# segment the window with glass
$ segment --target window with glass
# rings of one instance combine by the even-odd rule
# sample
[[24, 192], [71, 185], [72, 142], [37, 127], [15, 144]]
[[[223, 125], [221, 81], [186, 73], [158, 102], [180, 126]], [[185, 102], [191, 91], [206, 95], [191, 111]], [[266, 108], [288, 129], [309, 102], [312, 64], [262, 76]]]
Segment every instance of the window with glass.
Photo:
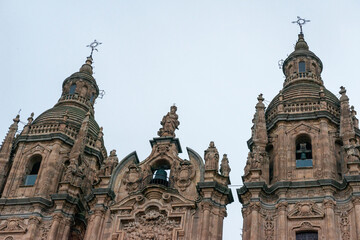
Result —
[[297, 168], [308, 167], [312, 167], [313, 165], [312, 152], [311, 138], [307, 135], [302, 135], [298, 137], [296, 141], [296, 154], [295, 152], [296, 158], [296, 166]]
[[318, 233], [315, 231], [309, 231], [307, 232], [302, 232], [296, 233], [296, 240], [318, 240]]
[[72, 84], [70, 87], [69, 94], [71, 95], [75, 94], [76, 86], [76, 84]]
[[302, 61], [300, 62], [299, 63], [299, 72], [301, 73], [305, 72], [305, 63], [306, 62]]
[[30, 159], [30, 166], [28, 169], [25, 179], [24, 185], [27, 186], [31, 186], [35, 185], [36, 180], [38, 175], [41, 163], [42, 158], [40, 155], [36, 155]]

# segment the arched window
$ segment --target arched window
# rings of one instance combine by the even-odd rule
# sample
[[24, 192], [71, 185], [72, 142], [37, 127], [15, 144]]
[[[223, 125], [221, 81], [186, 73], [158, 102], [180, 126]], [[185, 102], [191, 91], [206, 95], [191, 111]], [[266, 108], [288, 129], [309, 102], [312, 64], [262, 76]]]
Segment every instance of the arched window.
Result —
[[313, 166], [312, 159], [312, 149], [311, 140], [309, 136], [307, 135], [301, 135], [297, 138], [296, 143], [296, 167], [298, 168], [307, 167], [311, 167]]
[[76, 86], [75, 82], [74, 85], [73, 83], [70, 87], [69, 94], [71, 95], [75, 94]]
[[36, 155], [32, 157], [29, 162], [29, 167], [27, 168], [27, 172], [24, 185], [27, 186], [34, 186], [37, 178], [41, 163], [42, 158], [40, 155]]
[[296, 240], [318, 240], [318, 235], [317, 231], [307, 231], [305, 232], [297, 232], [296, 235]]
[[95, 97], [94, 93], [92, 93], [90, 99], [90, 103], [93, 104], [94, 102]]
[[299, 64], [299, 73], [301, 73], [305, 72], [305, 62], [304, 61], [300, 61]]

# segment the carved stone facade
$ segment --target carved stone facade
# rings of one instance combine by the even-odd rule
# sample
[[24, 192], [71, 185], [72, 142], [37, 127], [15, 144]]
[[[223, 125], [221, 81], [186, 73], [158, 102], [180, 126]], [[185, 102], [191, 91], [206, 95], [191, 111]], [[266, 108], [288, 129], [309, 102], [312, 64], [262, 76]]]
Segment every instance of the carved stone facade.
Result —
[[238, 195], [243, 207], [242, 212], [244, 220], [243, 235], [243, 240], [267, 239], [290, 240], [301, 239], [325, 239], [329, 240], [348, 239], [360, 239], [360, 151], [360, 132], [354, 108], [349, 106], [349, 100], [344, 87], [340, 88], [340, 99], [325, 88], [321, 75], [323, 66], [321, 61], [309, 48], [304, 39], [304, 34], [300, 33], [294, 52], [289, 55], [282, 66], [285, 77], [283, 88], [265, 109], [263, 95], [259, 96], [253, 121], [252, 136], [248, 142], [249, 152], [243, 178], [244, 186], [238, 190]]
[[[99, 93], [98, 85], [92, 75], [92, 58], [89, 57], [79, 71], [73, 74], [64, 81], [61, 96], [55, 106], [36, 117], [32, 113], [22, 132], [16, 137], [20, 116], [16, 116], [0, 149], [0, 236], [0, 240], [25, 239], [58, 240], [110, 240], [131, 239], [135, 240], [204, 239], [222, 239], [223, 220], [226, 215], [226, 205], [233, 201], [231, 190], [228, 188], [230, 168], [228, 159], [225, 153], [219, 173], [219, 154], [213, 142], [211, 144], [211, 154], [205, 154], [205, 162], [193, 149], [187, 148], [189, 160], [179, 158], [181, 148], [179, 140], [174, 137], [180, 123], [174, 105], [162, 119], [158, 137], [150, 141], [152, 150], [148, 158], [140, 162], [135, 151], [119, 162], [116, 151], [112, 150], [108, 156], [104, 145], [103, 130], [94, 120], [94, 103]], [[212, 167], [206, 168], [207, 163]]]

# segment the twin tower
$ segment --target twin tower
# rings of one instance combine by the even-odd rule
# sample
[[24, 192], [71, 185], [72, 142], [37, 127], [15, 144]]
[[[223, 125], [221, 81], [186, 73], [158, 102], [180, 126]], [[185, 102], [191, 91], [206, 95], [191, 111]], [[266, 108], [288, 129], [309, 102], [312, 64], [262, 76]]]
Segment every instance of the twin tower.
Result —
[[[230, 169], [227, 155], [220, 155], [213, 141], [202, 156], [187, 147], [188, 159], [181, 159], [178, 154], [182, 152], [181, 144], [174, 134], [180, 123], [174, 105], [163, 118], [157, 137], [150, 140], [151, 154], [140, 162], [135, 151], [119, 161], [114, 149], [108, 154], [104, 144], [102, 129], [94, 119], [94, 103], [99, 94], [99, 89], [92, 72], [92, 56], [78, 71], [63, 81], [61, 97], [55, 106], [35, 118], [31, 115], [21, 133], [17, 135], [19, 116], [15, 118], [0, 149], [0, 239], [9, 240], [22, 239], [103, 240], [161, 240], [180, 239], [198, 240], [222, 239], [223, 219], [227, 216], [226, 205], [234, 200], [228, 185]], [[237, 192], [241, 203], [244, 222], [242, 236], [244, 240], [273, 240], [277, 239], [308, 240], [318, 239], [337, 240], [360, 239], [360, 132], [354, 108], [350, 107], [345, 88], [341, 87], [339, 99], [325, 88], [321, 76], [322, 62], [309, 48], [301, 32], [294, 50], [283, 63], [283, 71], [286, 77], [283, 88], [265, 109], [263, 96], [259, 95], [253, 120], [252, 135], [248, 142], [249, 152], [243, 178], [244, 185]]]

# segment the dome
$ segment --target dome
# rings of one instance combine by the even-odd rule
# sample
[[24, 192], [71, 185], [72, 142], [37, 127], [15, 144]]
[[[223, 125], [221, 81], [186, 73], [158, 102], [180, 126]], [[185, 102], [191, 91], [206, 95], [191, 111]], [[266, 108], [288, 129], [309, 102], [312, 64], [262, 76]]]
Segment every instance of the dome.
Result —
[[[87, 112], [82, 109], [76, 107], [65, 105], [58, 105], [46, 111], [41, 114], [34, 120], [33, 125], [53, 123], [59, 123], [63, 121], [66, 111], [68, 117], [67, 122], [78, 130], [80, 128], [81, 124], [84, 119]], [[92, 136], [92, 138], [97, 139], [98, 134], [100, 129], [97, 123], [91, 114], [89, 121], [89, 130], [88, 134]]]

